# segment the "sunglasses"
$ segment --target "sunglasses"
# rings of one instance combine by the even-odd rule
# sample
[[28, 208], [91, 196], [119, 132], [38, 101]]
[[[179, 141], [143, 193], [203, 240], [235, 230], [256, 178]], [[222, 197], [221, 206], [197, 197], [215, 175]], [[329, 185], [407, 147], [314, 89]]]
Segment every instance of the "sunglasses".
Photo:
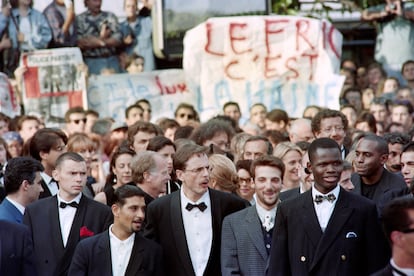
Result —
[[86, 123], [87, 122], [87, 118], [83, 118], [85, 119], [76, 119], [71, 121], [74, 122], [75, 124], [79, 124], [82, 120], [83, 123]]

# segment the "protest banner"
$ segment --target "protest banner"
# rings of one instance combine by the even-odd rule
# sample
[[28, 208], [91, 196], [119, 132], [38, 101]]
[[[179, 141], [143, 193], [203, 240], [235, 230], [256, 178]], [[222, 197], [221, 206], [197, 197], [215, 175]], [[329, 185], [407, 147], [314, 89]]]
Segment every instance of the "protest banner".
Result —
[[86, 79], [82, 56], [81, 52], [79, 48], [60, 48], [54, 49], [40, 50], [22, 54], [21, 61], [21, 65], [27, 68], [23, 78], [23, 100], [26, 114], [34, 113], [40, 115], [48, 126], [59, 126], [63, 121], [65, 112], [71, 107], [78, 106], [87, 107], [86, 96]]
[[7, 75], [1, 72], [0, 73], [0, 112], [1, 112], [12, 118], [15, 116], [20, 115], [20, 106], [19, 106], [16, 93], [11, 84], [9, 80]]
[[338, 75], [341, 54], [342, 36], [328, 21], [292, 16], [276, 16], [251, 16], [212, 18], [188, 31], [184, 39], [184, 51], [183, 66], [188, 86], [200, 95], [196, 107], [204, 120], [220, 112], [222, 105], [228, 101], [237, 101], [246, 117], [250, 106], [255, 103], [260, 102], [266, 105], [268, 109], [279, 108], [286, 110], [291, 117], [300, 117], [306, 105], [316, 105], [339, 109], [339, 94], [345, 78]]
[[131, 74], [116, 74], [108, 76], [99, 75], [90, 77], [88, 83], [88, 91], [87, 95], [89, 108], [96, 110], [100, 113], [100, 117], [112, 117], [117, 123], [121, 123], [125, 121], [125, 109], [130, 105], [143, 98], [149, 100], [152, 106], [152, 121], [154, 122], [159, 118], [166, 117], [173, 118], [175, 109], [180, 102], [196, 103], [197, 95], [189, 90], [186, 84], [183, 70], [179, 69], [164, 70], [148, 72], [133, 75]]

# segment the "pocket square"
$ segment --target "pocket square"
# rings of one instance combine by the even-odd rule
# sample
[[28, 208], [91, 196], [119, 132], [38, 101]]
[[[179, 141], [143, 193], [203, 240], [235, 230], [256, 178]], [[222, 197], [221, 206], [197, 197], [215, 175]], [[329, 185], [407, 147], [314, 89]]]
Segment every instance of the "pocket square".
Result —
[[346, 234], [346, 238], [357, 238], [357, 234], [354, 232], [349, 232]]

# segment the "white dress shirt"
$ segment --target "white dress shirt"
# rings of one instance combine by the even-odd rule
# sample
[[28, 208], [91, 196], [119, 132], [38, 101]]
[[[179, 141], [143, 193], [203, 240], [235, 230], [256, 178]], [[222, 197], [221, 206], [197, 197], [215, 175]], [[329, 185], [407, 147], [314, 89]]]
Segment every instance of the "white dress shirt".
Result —
[[[183, 188], [180, 191], [181, 205], [181, 209], [187, 245], [189, 252], [193, 268], [196, 276], [202, 276], [208, 263], [212, 244], [212, 222], [211, 203], [208, 190], [197, 202], [190, 201], [184, 194]], [[190, 212], [185, 208], [188, 203], [194, 204], [198, 204], [202, 202], [206, 204], [207, 208], [202, 212], [197, 208], [193, 208]]]
[[112, 231], [113, 223], [109, 229], [110, 246], [111, 254], [112, 268], [113, 276], [124, 276], [129, 262], [135, 238], [135, 233], [131, 234], [126, 240], [121, 240], [116, 237]]
[[43, 180], [46, 184], [52, 196], [56, 195], [58, 192], [58, 186], [56, 182], [54, 181], [52, 177], [43, 172], [40, 172], [40, 174]]
[[[402, 268], [397, 265], [393, 259], [391, 259], [390, 262], [393, 268], [397, 269], [403, 273], [408, 276], [414, 276], [414, 269], [406, 268]], [[393, 270], [393, 272], [392, 272], [394, 276], [400, 276], [402, 275]]]
[[74, 201], [78, 203], [79, 204], [82, 194], [83, 193], [79, 193], [79, 195], [72, 200], [73, 201], [68, 202], [62, 199], [59, 195], [60, 194], [57, 195], [58, 203], [59, 218], [62, 237], [64, 247], [66, 247], [67, 242], [73, 222], [77, 209], [77, 208], [68, 205], [66, 208], [61, 208], [59, 207], [61, 202], [69, 203]]
[[[264, 226], [265, 222], [265, 220], [269, 219], [271, 223], [270, 227], [273, 228], [275, 221], [275, 217], [276, 213], [277, 205], [273, 208], [271, 210], [267, 210], [263, 208], [260, 204], [256, 204], [256, 209], [262, 225]], [[266, 229], [267, 232], [270, 229]]]
[[[328, 223], [333, 211], [339, 195], [340, 187], [338, 184], [332, 191], [327, 194], [323, 194], [319, 192], [319, 191], [315, 189], [314, 184], [312, 187], [312, 196], [313, 202], [317, 216], [320, 226], [323, 232], [324, 232], [328, 224]], [[316, 196], [316, 195], [320, 195], [325, 196], [331, 193], [334, 194], [336, 198], [333, 202], [329, 202], [328, 200], [323, 200], [321, 203], [317, 204], [314, 200]]]

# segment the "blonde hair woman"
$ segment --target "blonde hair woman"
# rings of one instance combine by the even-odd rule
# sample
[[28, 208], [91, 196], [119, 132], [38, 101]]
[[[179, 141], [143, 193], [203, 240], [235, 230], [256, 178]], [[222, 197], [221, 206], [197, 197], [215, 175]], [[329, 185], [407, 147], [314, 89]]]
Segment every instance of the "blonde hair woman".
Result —
[[283, 180], [283, 190], [287, 190], [299, 187], [301, 179], [299, 170], [302, 168], [301, 161], [302, 163], [302, 151], [297, 145], [290, 142], [281, 142], [274, 148], [273, 155], [281, 159], [285, 165], [285, 170]]
[[209, 187], [218, 190], [225, 192], [235, 193], [238, 188], [238, 177], [235, 165], [231, 160], [224, 155], [220, 154], [214, 154], [209, 157], [210, 177]]

